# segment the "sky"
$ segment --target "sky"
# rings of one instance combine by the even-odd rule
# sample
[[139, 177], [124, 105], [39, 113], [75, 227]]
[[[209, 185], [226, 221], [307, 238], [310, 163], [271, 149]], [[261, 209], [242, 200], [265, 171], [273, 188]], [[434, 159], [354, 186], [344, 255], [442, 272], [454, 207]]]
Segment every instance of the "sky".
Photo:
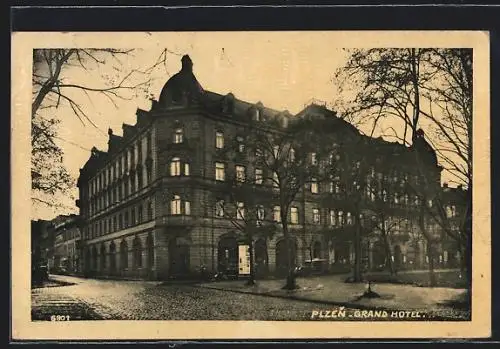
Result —
[[[159, 65], [148, 77], [137, 72], [131, 76], [131, 84], [151, 79], [144, 92], [124, 94], [127, 99], [113, 99], [116, 106], [105, 97], [91, 93], [87, 96], [79, 91], [67, 92], [79, 103], [98, 128], [87, 123], [83, 125], [67, 105], [63, 105], [49, 115], [60, 119], [58, 143], [65, 153], [64, 164], [76, 181], [80, 169], [90, 157], [90, 149], [94, 146], [101, 150], [107, 150], [108, 128], [112, 128], [115, 134], [122, 135], [122, 123], [135, 124], [135, 113], [138, 108], [149, 110], [151, 103], [148, 96], [158, 99], [160, 91], [167, 80], [181, 68], [181, 55], [188, 54], [194, 63], [193, 72], [204, 89], [223, 94], [232, 92], [236, 98], [250, 102], [261, 102], [267, 107], [297, 113], [313, 98], [331, 104], [335, 99], [337, 91], [332, 79], [335, 71], [345, 63], [348, 54], [341, 48], [346, 46], [345, 38], [341, 45], [327, 32], [269, 32], [195, 33], [171, 33], [152, 40], [146, 45], [137, 45], [131, 54], [116, 60], [108, 58], [106, 64], [97, 66], [89, 60], [87, 71], [77, 67], [66, 67], [62, 74], [66, 82], [93, 87], [103, 87], [108, 79], [119, 79], [134, 69], [144, 70], [154, 64], [164, 49], [168, 49], [166, 65]], [[65, 196], [57, 198], [64, 207], [56, 209], [37, 205], [32, 208], [32, 219], [51, 219], [60, 214], [78, 213], [74, 200], [78, 195], [75, 183], [74, 197]], [[127, 42], [127, 37], [121, 37], [116, 46], [123, 47]]]

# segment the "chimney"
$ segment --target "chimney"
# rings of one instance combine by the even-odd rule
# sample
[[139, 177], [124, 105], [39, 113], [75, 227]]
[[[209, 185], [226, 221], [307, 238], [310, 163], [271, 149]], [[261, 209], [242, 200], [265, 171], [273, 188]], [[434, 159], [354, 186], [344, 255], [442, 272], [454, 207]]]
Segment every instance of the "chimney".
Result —
[[182, 69], [180, 70], [187, 72], [191, 72], [193, 71], [192, 66], [193, 68], [193, 63], [189, 56], [190, 55], [184, 55], [181, 60], [182, 65]]

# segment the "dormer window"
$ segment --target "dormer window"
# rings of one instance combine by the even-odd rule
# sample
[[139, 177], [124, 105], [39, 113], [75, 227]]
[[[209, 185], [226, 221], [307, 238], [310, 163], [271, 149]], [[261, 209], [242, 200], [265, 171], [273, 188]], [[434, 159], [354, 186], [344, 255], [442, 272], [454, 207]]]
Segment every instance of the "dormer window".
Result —
[[283, 116], [282, 119], [282, 126], [283, 128], [287, 128], [289, 119], [288, 118], [287, 116]]
[[179, 144], [179, 143], [183, 143], [183, 130], [182, 128], [178, 128], [175, 130], [174, 137], [174, 143]]
[[254, 120], [257, 121], [261, 121], [261, 111], [259, 109], [255, 109], [254, 112]]
[[234, 97], [230, 92], [224, 99], [222, 105], [222, 111], [223, 113], [227, 113], [229, 114], [233, 112], [234, 106]]

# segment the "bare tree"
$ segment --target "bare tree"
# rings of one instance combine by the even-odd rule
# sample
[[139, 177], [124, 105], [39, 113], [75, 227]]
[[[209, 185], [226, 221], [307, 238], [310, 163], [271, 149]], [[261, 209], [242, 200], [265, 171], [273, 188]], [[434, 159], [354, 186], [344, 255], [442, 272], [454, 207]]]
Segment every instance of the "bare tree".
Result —
[[280, 211], [281, 226], [287, 249], [288, 273], [284, 289], [296, 289], [296, 276], [294, 272], [294, 257], [292, 253], [292, 235], [290, 231], [290, 223], [295, 224], [299, 222], [290, 222], [290, 211], [292, 204], [298, 200], [298, 196], [306, 186], [321, 179], [321, 172], [317, 160], [327, 153], [331, 143], [327, 140], [329, 136], [325, 120], [316, 120], [284, 116], [280, 118], [272, 118], [264, 122], [251, 122], [248, 126], [245, 141], [252, 156], [256, 167], [262, 169], [262, 180], [271, 192], [273, 201], [279, 205]]
[[[92, 104], [95, 96], [103, 96], [113, 105], [117, 108], [117, 100], [126, 100], [132, 98], [142, 91], [146, 93], [150, 80], [149, 76], [157, 67], [165, 65], [168, 53], [173, 53], [166, 49], [162, 51], [156, 62], [150, 67], [144, 70], [134, 70], [126, 71], [123, 59], [133, 54], [133, 50], [111, 49], [78, 49], [37, 49], [33, 50], [32, 103], [32, 200], [52, 206], [57, 205], [52, 198], [57, 193], [66, 194], [73, 186], [73, 181], [63, 164], [63, 151], [57, 143], [58, 135], [57, 126], [63, 118], [58, 111], [63, 106], [69, 107], [71, 113], [79, 119], [84, 126], [89, 125], [98, 128], [86, 109], [85, 104]], [[83, 71], [96, 77], [91, 86], [74, 78], [74, 71]], [[115, 74], [101, 74], [100, 69], [108, 65]], [[81, 100], [87, 96], [87, 103]]]
[[[342, 86], [353, 86], [355, 97], [351, 99], [352, 105], [344, 111], [349, 117], [378, 128], [381, 134], [395, 138], [412, 147], [416, 166], [420, 172], [421, 183], [413, 189], [421, 200], [419, 225], [430, 249], [435, 241], [433, 233], [428, 232], [424, 217], [430, 214], [449, 236], [458, 240], [464, 259], [470, 259], [470, 233], [472, 169], [471, 135], [472, 121], [472, 51], [467, 49], [385, 49], [353, 50], [346, 66], [338, 70], [336, 77]], [[442, 194], [439, 180], [426, 170], [426, 163], [434, 152], [445, 170], [465, 186], [466, 194], [463, 224], [459, 231], [453, 230], [444, 215], [446, 202], [440, 199]], [[436, 134], [435, 139], [424, 138], [422, 133], [418, 134], [420, 128], [428, 128], [427, 134]], [[427, 204], [430, 199], [436, 204], [431, 207]], [[432, 269], [432, 257], [428, 267]]]

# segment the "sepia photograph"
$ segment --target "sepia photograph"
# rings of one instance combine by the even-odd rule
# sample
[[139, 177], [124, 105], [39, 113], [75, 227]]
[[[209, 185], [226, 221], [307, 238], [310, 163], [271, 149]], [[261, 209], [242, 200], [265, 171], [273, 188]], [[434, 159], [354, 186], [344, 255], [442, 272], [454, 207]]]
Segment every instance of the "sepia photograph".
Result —
[[[198, 324], [226, 324], [235, 330], [226, 336], [289, 337], [344, 336], [376, 336], [375, 331], [398, 337], [431, 335], [466, 337], [488, 334], [490, 303], [490, 225], [488, 33], [478, 32], [239, 32], [91, 33], [13, 33], [13, 167], [12, 309], [21, 333], [28, 336], [71, 338], [142, 335], [139, 329], [154, 324], [156, 338], [187, 338]], [[193, 337], [221, 337], [222, 330], [205, 328]], [[73, 331], [63, 329], [62, 324], [87, 328]]]

